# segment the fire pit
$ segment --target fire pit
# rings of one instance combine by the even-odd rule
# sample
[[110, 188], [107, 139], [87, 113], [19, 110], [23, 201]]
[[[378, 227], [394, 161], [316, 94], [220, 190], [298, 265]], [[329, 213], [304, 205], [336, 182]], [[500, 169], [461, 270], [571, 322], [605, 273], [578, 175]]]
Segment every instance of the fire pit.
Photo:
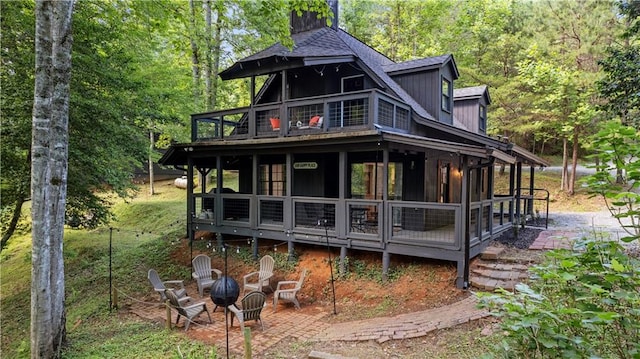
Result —
[[215, 281], [212, 286], [210, 292], [210, 296], [214, 304], [221, 307], [226, 307], [230, 305], [235, 303], [239, 296], [240, 290], [238, 283], [232, 278], [227, 276], [223, 276]]

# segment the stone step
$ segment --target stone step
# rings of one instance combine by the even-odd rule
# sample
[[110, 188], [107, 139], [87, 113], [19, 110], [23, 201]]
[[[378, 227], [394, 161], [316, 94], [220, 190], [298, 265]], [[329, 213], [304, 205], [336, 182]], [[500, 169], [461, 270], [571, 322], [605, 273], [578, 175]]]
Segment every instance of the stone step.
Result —
[[502, 288], [506, 290], [513, 291], [515, 287], [519, 282], [517, 281], [509, 281], [499, 280], [483, 277], [472, 277], [470, 281], [472, 286], [481, 290], [492, 292], [498, 288]]
[[476, 261], [472, 267], [478, 267], [484, 269], [488, 269], [504, 271], [520, 271], [524, 272], [528, 271], [529, 266], [527, 265], [514, 262], [502, 263], [498, 262], [494, 262]]
[[504, 248], [500, 247], [491, 246], [487, 246], [483, 251], [480, 256], [481, 259], [486, 260], [497, 260], [504, 251]]
[[502, 288], [508, 290], [514, 290], [516, 284], [526, 281], [530, 276], [528, 272], [528, 265], [517, 262], [503, 262], [502, 257], [497, 260], [491, 260], [487, 261], [483, 259], [477, 259], [473, 261], [470, 270], [470, 285], [481, 290], [493, 292], [496, 288]]
[[499, 270], [481, 269], [477, 268], [471, 270], [472, 275], [475, 276], [498, 280], [509, 281], [515, 280], [516, 281], [521, 281], [529, 278], [529, 274], [526, 272], [517, 271], [513, 270]]

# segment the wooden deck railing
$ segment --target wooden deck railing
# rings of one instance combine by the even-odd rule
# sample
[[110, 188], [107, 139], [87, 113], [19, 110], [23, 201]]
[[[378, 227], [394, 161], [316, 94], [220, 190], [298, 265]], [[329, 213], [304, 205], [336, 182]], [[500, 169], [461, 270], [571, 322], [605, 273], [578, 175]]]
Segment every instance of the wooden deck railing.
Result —
[[348, 129], [373, 129], [375, 125], [392, 128], [401, 131], [408, 131], [410, 122], [410, 107], [401, 101], [377, 90], [367, 90], [343, 94], [334, 94], [245, 107], [192, 115], [192, 141], [208, 141], [232, 138], [253, 138], [304, 135]]

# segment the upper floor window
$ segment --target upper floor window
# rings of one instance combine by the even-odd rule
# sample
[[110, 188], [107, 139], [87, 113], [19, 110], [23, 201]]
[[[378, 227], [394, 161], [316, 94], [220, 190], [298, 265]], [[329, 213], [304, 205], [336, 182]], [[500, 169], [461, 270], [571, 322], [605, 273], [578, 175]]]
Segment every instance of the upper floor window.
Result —
[[443, 77], [442, 80], [442, 86], [441, 90], [442, 96], [442, 110], [447, 112], [451, 112], [452, 107], [451, 98], [452, 98], [451, 94], [452, 90], [451, 83], [450, 81]]
[[486, 132], [486, 108], [484, 105], [480, 105], [479, 108], [479, 127], [480, 131], [485, 132]]

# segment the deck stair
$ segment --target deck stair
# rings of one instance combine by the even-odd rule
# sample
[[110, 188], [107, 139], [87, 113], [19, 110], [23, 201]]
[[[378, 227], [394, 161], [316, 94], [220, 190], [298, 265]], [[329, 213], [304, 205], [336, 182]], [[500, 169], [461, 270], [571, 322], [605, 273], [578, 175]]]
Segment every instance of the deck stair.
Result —
[[472, 261], [470, 271], [470, 280], [471, 286], [479, 290], [493, 292], [496, 288], [501, 288], [512, 291], [514, 290], [516, 284], [524, 282], [530, 277], [528, 270], [529, 266], [536, 262], [537, 256], [517, 256], [509, 254], [504, 248], [498, 247], [490, 246], [477, 258]]

